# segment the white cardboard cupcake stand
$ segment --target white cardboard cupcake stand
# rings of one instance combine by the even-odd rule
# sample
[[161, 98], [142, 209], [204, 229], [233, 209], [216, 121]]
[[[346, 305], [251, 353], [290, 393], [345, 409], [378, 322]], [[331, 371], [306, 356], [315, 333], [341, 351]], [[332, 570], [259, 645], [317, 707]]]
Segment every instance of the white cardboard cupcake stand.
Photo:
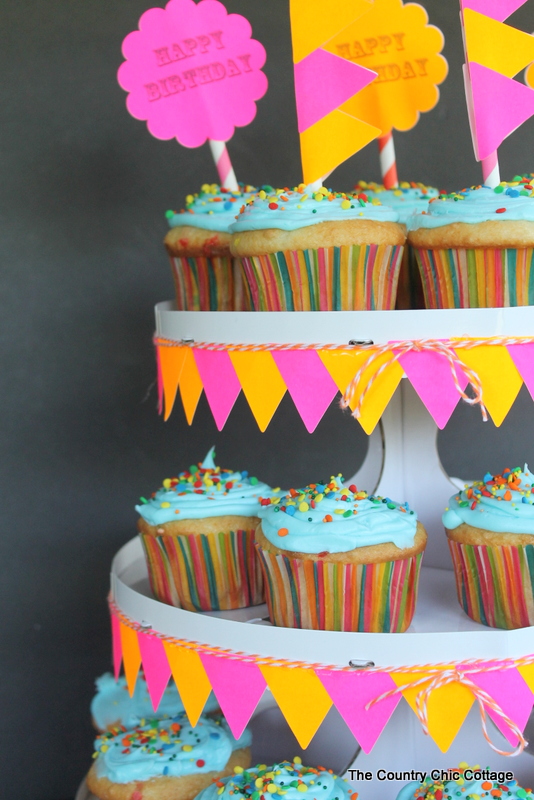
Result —
[[[534, 653], [534, 628], [506, 631], [480, 626], [465, 615], [458, 604], [449, 554], [440, 516], [452, 492], [465, 482], [447, 477], [440, 464], [436, 443], [437, 427], [408, 381], [403, 379], [370, 440], [366, 461], [352, 481], [379, 494], [410, 502], [429, 533], [429, 541], [421, 577], [419, 600], [413, 623], [405, 634], [342, 633], [275, 628], [268, 622], [266, 605], [231, 612], [193, 613], [159, 603], [151, 594], [140, 540], [134, 537], [114, 557], [111, 574], [112, 599], [124, 615], [163, 634], [219, 647], [294, 661], [325, 662], [346, 667], [351, 661], [393, 666], [485, 659], [519, 658]], [[156, 333], [163, 338], [202, 342], [251, 343], [326, 342], [345, 345], [351, 340], [382, 342], [426, 338], [513, 336], [534, 335], [534, 308], [385, 312], [176, 312], [168, 301], [156, 306]], [[476, 703], [448, 752], [442, 753], [430, 737], [424, 735], [419, 721], [406, 703], [400, 703], [370, 754], [358, 751], [359, 747], [335, 708], [330, 711], [304, 757], [304, 763], [345, 764], [373, 774], [372, 781], [352, 781], [362, 800], [393, 800], [404, 782], [377, 780], [378, 771], [447, 769], [463, 762], [513, 771], [521, 785], [531, 785], [534, 778], [534, 757], [527, 751], [513, 759], [493, 753], [483, 737]], [[268, 756], [290, 758], [300, 750], [267, 689], [251, 723], [256, 734], [254, 756], [263, 760]], [[503, 749], [510, 749], [506, 741], [490, 722], [492, 740]], [[77, 800], [91, 797], [82, 785]], [[368, 482], [375, 475], [375, 486]]]

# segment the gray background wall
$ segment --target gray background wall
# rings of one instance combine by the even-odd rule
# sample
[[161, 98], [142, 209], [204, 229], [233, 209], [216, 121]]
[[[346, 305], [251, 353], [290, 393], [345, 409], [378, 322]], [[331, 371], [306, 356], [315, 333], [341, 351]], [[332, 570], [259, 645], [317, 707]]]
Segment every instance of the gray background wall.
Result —
[[[336, 470], [350, 475], [363, 459], [367, 440], [356, 423], [332, 406], [314, 436], [309, 436], [287, 398], [266, 435], [259, 434], [244, 400], [240, 398], [224, 432], [218, 433], [203, 399], [191, 430], [179, 408], [165, 425], [157, 416], [152, 345], [154, 303], [172, 296], [170, 272], [161, 242], [166, 229], [165, 210], [181, 206], [184, 195], [217, 178], [207, 146], [187, 151], [174, 142], [157, 141], [125, 111], [125, 95], [115, 80], [122, 40], [150, 4], [145, 0], [90, 0], [68, 3], [57, 0], [4, 0], [0, 5], [1, 44], [0, 53], [0, 174], [2, 390], [2, 455], [0, 462], [4, 531], [0, 541], [1, 600], [0, 673], [0, 726], [4, 739], [0, 754], [1, 796], [48, 800], [72, 797], [91, 760], [92, 734], [88, 711], [95, 676], [111, 666], [106, 602], [111, 555], [135, 533], [134, 502], [168, 475], [201, 458], [214, 442], [222, 465], [250, 469], [271, 483], [296, 484]], [[229, 147], [238, 177], [253, 184], [293, 185], [301, 180], [292, 83], [287, 0], [227, 0], [228, 11], [246, 14], [267, 50], [270, 88], [251, 127], [238, 130]], [[423, 0], [433, 22], [445, 31], [450, 71], [438, 109], [424, 116], [415, 131], [395, 137], [401, 177], [452, 189], [479, 182], [481, 172], [473, 159], [461, 83], [461, 47], [457, 0]], [[502, 429], [480, 423], [479, 411], [460, 406], [440, 440], [443, 462], [450, 473], [468, 475], [527, 461], [532, 450], [532, 401], [524, 391]], [[531, 121], [502, 146], [502, 176], [533, 170], [534, 125]], [[373, 144], [334, 173], [331, 184], [346, 189], [358, 178], [379, 179], [377, 151]], [[534, 30], [534, 12], [530, 2], [510, 20], [524, 30]]]

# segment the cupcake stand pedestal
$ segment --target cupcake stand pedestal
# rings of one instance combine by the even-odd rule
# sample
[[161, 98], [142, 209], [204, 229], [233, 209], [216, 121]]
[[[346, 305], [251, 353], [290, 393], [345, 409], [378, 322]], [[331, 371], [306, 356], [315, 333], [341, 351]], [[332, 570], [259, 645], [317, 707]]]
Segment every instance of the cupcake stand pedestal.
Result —
[[[299, 662], [328, 664], [332, 668], [362, 667], [371, 663], [384, 670], [419, 665], [525, 658], [534, 654], [534, 627], [508, 631], [488, 628], [469, 619], [458, 605], [453, 572], [449, 568], [450, 558], [441, 522], [441, 512], [453, 491], [465, 482], [448, 478], [441, 467], [436, 446], [437, 427], [408, 380], [402, 380], [371, 437], [366, 461], [353, 480], [379, 494], [407, 500], [416, 510], [429, 535], [416, 612], [410, 629], [403, 635], [314, 631], [277, 628], [269, 624], [266, 605], [231, 612], [193, 613], [159, 603], [152, 596], [140, 540], [136, 537], [119, 551], [112, 564], [111, 597], [117, 609], [130, 621], [162, 635], [277, 661], [279, 666]], [[242, 344], [327, 342], [346, 346], [351, 340], [382, 342], [428, 338], [522, 336], [534, 335], [534, 308], [391, 312], [236, 312], [176, 312], [169, 302], [156, 306], [157, 337], [178, 341]], [[369, 754], [361, 750], [339, 712], [340, 702], [331, 708], [304, 755], [303, 762], [321, 763], [339, 770], [349, 767], [372, 775], [372, 780], [356, 779], [351, 781], [363, 800], [393, 800], [404, 781], [380, 779], [382, 772], [454, 768], [460, 761], [512, 771], [521, 785], [533, 785], [534, 759], [527, 750], [514, 759], [494, 753], [483, 737], [477, 702], [473, 705], [448, 751], [443, 753], [431, 737], [424, 734], [421, 724], [408, 703], [401, 699]], [[298, 746], [271, 693], [267, 688], [250, 721], [255, 735], [254, 756], [262, 759], [287, 758], [303, 751]], [[487, 731], [493, 743], [506, 752], [514, 749], [489, 719]], [[526, 681], [533, 693], [523, 706], [523, 724], [534, 703], [534, 675]], [[86, 800], [82, 786], [77, 800]]]

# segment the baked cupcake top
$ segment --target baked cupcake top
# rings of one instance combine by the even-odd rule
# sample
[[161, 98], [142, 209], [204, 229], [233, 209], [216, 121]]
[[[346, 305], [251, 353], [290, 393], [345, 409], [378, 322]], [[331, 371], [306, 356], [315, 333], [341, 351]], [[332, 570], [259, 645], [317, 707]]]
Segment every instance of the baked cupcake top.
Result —
[[293, 489], [284, 497], [271, 497], [260, 510], [261, 528], [267, 540], [277, 547], [288, 551], [312, 554], [346, 552], [362, 547], [393, 542], [400, 550], [413, 546], [417, 527], [417, 515], [409, 508], [408, 503], [400, 504], [379, 496], [370, 496], [353, 485], [344, 488], [342, 476], [338, 475], [327, 482], [319, 482], [300, 489]]
[[421, 183], [409, 182], [400, 182], [398, 187], [393, 189], [387, 189], [380, 183], [359, 181], [353, 189], [358, 193], [364, 192], [370, 200], [377, 199], [382, 203], [396, 210], [399, 214], [399, 221], [405, 225], [409, 216], [415, 213], [420, 213], [427, 210], [430, 200], [439, 196], [439, 190], [433, 187], [429, 187]]
[[450, 498], [449, 506], [441, 517], [445, 528], [452, 530], [465, 523], [473, 527], [499, 533], [524, 533], [534, 535], [534, 478], [526, 464], [522, 470], [519, 466], [511, 470], [507, 468], [498, 475], [486, 474], [483, 479], [470, 485], [466, 485], [464, 489]]
[[[172, 717], [184, 711], [184, 707], [174, 682], [170, 681], [164, 692], [156, 712], [154, 712], [144, 676], [141, 672], [137, 680], [133, 696], [130, 697], [125, 677], [121, 676], [116, 682], [112, 673], [108, 672], [96, 679], [96, 693], [91, 702], [91, 714], [95, 724], [102, 731], [112, 725], [119, 724], [127, 729], [146, 724], [145, 719], [160, 719]], [[215, 696], [211, 693], [204, 708], [204, 713], [210, 713], [219, 709]]]
[[433, 229], [456, 223], [476, 224], [491, 221], [534, 221], [534, 188], [527, 178], [509, 182], [503, 182], [494, 189], [486, 186], [476, 186], [448, 194], [443, 194], [431, 200], [427, 211], [408, 217], [408, 231], [414, 231], [422, 228]]
[[464, 800], [494, 800], [495, 797], [510, 800], [534, 800], [534, 795], [531, 789], [523, 789], [514, 778], [508, 779], [512, 772], [498, 771], [488, 768], [470, 767], [463, 763], [456, 769], [447, 771], [454, 774], [453, 779], [437, 780], [429, 776], [421, 783], [413, 782], [402, 788], [396, 800], [456, 800], [460, 797]]
[[179, 226], [190, 226], [218, 232], [227, 232], [229, 227], [234, 221], [239, 209], [243, 202], [257, 193], [258, 188], [240, 183], [240, 191], [231, 191], [221, 187], [217, 184], [203, 184], [199, 193], [186, 195], [185, 208], [178, 212], [170, 210], [166, 212], [166, 217], [171, 228]]
[[376, 199], [369, 199], [365, 193], [347, 193], [333, 192], [323, 187], [314, 192], [308, 190], [302, 183], [295, 189], [277, 189], [270, 192], [263, 190], [242, 205], [237, 218], [230, 228], [231, 233], [259, 230], [276, 229], [291, 231], [311, 226], [323, 222], [362, 219], [386, 222], [399, 222], [399, 216], [397, 211], [383, 205]]
[[235, 776], [223, 778], [201, 792], [197, 800], [259, 800], [262, 796], [266, 798], [283, 796], [285, 800], [302, 800], [308, 798], [315, 800], [349, 800], [354, 794], [346, 781], [323, 768], [313, 768], [303, 766], [300, 758], [296, 757], [291, 761], [284, 761], [271, 766], [261, 765], [244, 770], [240, 767], [235, 768]]
[[149, 499], [141, 498], [141, 505], [134, 506], [143, 519], [151, 525], [158, 525], [182, 519], [200, 519], [230, 515], [250, 517], [257, 516], [263, 500], [273, 494], [274, 490], [245, 471], [236, 471], [216, 467], [214, 461], [214, 448], [212, 448], [202, 463], [195, 465], [173, 477], [165, 479], [162, 486]]
[[179, 777], [195, 773], [205, 773], [224, 769], [233, 751], [247, 745], [238, 743], [231, 735], [227, 727], [202, 715], [194, 729], [189, 723], [184, 713], [167, 720], [151, 720], [149, 724], [129, 730], [121, 725], [98, 736], [95, 742], [95, 770], [98, 778], [106, 777], [114, 783], [126, 783], [137, 780], [142, 781], [165, 775]]

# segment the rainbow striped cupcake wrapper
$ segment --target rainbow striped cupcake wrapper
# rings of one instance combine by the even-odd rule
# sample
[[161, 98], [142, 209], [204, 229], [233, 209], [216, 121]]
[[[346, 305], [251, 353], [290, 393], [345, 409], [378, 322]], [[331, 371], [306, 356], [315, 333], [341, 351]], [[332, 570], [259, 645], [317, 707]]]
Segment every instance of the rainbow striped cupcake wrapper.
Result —
[[469, 545], [448, 539], [454, 567], [458, 598], [460, 604], [467, 615], [477, 622], [491, 627], [507, 629], [516, 629], [534, 625], [534, 545], [518, 546], [497, 546]]
[[432, 250], [416, 249], [417, 257], [422, 280], [426, 307], [434, 309], [459, 308], [490, 308], [534, 305], [534, 249], [489, 249], [441, 249]]
[[389, 310], [395, 307], [398, 279], [404, 246], [368, 245], [353, 245], [295, 251], [281, 251], [276, 253], [242, 258], [243, 270], [249, 287], [253, 311], [266, 311]]
[[236, 609], [264, 603], [263, 580], [259, 563], [254, 548], [254, 529], [202, 534], [162, 534], [156, 536], [140, 533], [146, 558], [151, 587], [156, 600], [192, 611], [212, 611]]
[[422, 553], [405, 559], [377, 564], [348, 564], [290, 558], [282, 554], [271, 553], [256, 545], [264, 573], [266, 596], [271, 622], [277, 626], [318, 630], [369, 632], [405, 632], [410, 625], [415, 610]]
[[245, 288], [240, 260], [229, 257], [183, 257], [171, 256], [171, 265], [175, 285], [177, 309], [188, 311], [221, 311], [248, 310], [250, 306], [249, 291]]

